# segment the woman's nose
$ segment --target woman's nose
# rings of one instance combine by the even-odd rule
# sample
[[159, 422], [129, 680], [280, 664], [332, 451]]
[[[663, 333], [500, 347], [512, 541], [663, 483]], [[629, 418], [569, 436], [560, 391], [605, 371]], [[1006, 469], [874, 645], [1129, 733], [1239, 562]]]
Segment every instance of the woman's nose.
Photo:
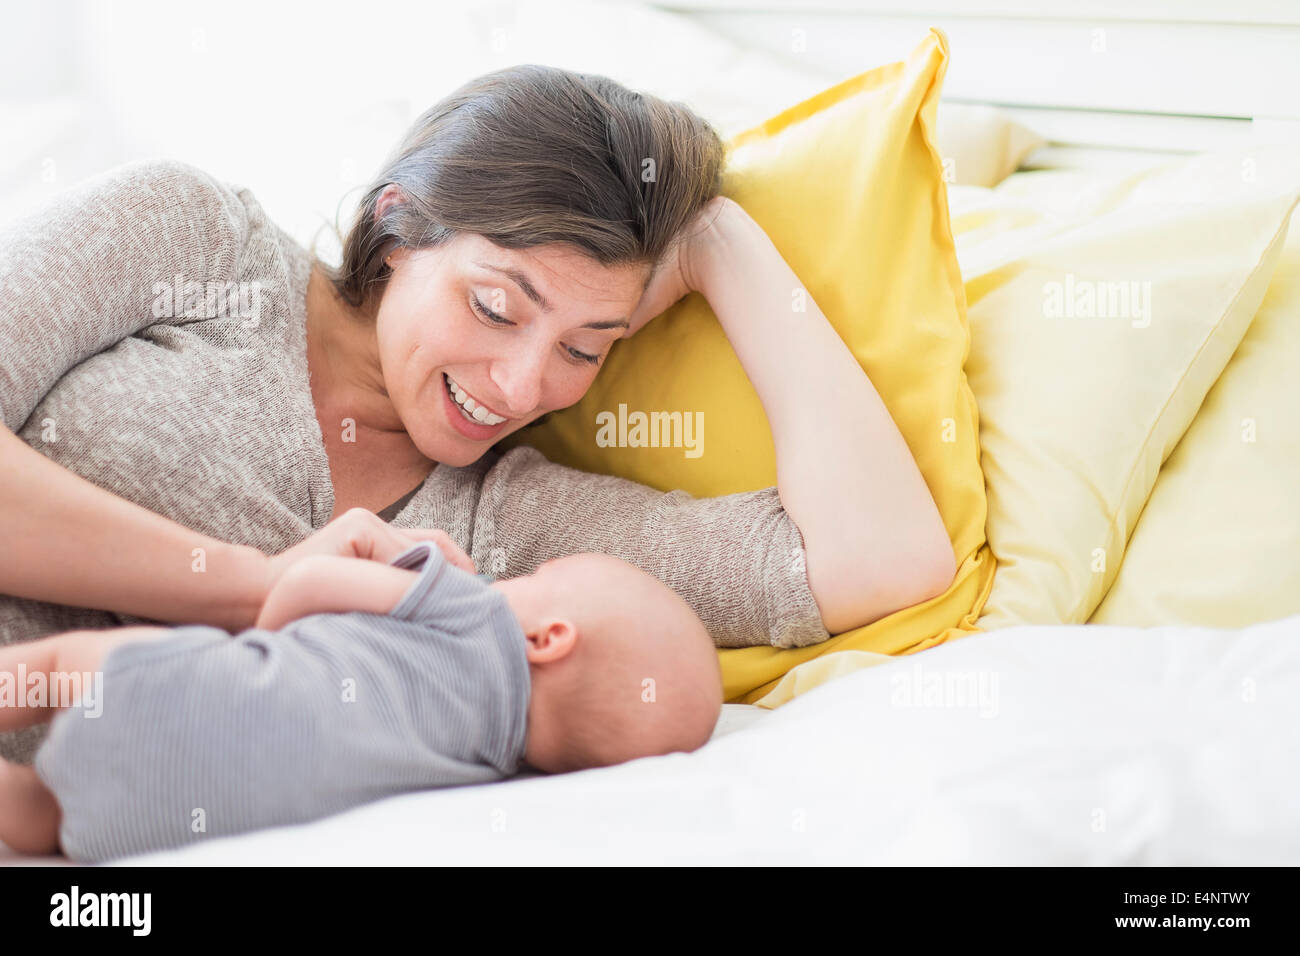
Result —
[[497, 387], [507, 403], [510, 416], [521, 417], [534, 411], [539, 404], [542, 387], [542, 377], [545, 365], [543, 355], [530, 351], [524, 354], [496, 363], [492, 374]]

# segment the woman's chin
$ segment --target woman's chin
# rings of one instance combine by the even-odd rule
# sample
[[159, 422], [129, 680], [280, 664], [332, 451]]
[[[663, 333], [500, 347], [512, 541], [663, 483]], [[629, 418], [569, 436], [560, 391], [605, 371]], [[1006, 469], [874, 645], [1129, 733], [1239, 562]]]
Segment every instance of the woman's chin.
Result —
[[421, 452], [432, 461], [454, 467], [462, 467], [470, 465], [477, 461], [499, 441], [507, 435], [519, 430], [520, 426], [508, 427], [489, 440], [477, 441], [471, 440], [455, 431], [430, 437], [427, 443], [419, 442]]

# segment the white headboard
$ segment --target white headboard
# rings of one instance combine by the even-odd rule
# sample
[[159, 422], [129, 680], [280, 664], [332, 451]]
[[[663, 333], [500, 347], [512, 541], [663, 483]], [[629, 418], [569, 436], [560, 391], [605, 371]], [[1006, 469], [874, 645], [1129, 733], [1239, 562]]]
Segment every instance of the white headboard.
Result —
[[654, 5], [687, 16], [741, 44], [846, 77], [904, 56], [931, 25], [943, 29], [950, 40], [951, 59], [944, 87], [944, 100], [998, 105], [1051, 142], [1030, 156], [1026, 166], [1124, 164], [1137, 160], [1265, 142], [1300, 142], [1300, 1], [1281, 0], [926, 0], [910, 5], [892, 0], [667, 0]]

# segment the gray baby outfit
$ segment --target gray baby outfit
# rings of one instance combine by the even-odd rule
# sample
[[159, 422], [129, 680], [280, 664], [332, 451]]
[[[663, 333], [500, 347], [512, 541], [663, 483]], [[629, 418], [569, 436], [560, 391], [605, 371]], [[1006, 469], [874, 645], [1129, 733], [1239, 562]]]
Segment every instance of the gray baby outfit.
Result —
[[531, 684], [523, 632], [504, 596], [471, 573], [449, 564], [436, 546], [423, 541], [392, 560], [395, 566], [423, 569], [390, 614], [319, 614], [300, 619], [275, 632], [253, 628], [233, 636], [217, 628], [188, 625], [157, 641], [123, 644], [104, 659], [100, 715], [90, 717], [91, 707], [69, 707], [56, 715], [33, 763], [39, 776], [55, 794], [63, 811], [59, 837], [65, 854], [80, 862], [99, 862], [261, 828], [309, 821], [402, 792], [493, 781], [516, 773], [524, 755]]

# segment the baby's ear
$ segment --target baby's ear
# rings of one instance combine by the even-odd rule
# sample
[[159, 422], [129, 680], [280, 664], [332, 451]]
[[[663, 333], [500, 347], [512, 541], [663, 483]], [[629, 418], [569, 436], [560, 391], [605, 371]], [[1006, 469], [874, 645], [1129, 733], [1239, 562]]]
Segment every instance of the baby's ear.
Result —
[[573, 650], [577, 642], [577, 629], [573, 622], [563, 618], [550, 618], [541, 626], [526, 630], [527, 645], [526, 650], [530, 662], [545, 663], [562, 659]]

